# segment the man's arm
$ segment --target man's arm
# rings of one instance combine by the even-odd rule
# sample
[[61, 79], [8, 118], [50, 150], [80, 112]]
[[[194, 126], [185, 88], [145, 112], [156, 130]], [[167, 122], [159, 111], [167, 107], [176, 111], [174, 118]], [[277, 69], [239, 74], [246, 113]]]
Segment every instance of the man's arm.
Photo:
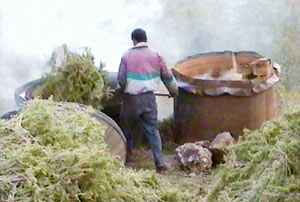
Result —
[[168, 69], [165, 61], [158, 53], [159, 62], [160, 60], [161, 70], [161, 79], [171, 95], [173, 97], [178, 95], [178, 86], [176, 81], [170, 69]]
[[118, 82], [121, 90], [124, 91], [125, 89], [125, 88], [127, 81], [127, 67], [126, 69], [127, 63], [124, 55], [121, 59], [120, 66], [119, 64], [118, 78]]

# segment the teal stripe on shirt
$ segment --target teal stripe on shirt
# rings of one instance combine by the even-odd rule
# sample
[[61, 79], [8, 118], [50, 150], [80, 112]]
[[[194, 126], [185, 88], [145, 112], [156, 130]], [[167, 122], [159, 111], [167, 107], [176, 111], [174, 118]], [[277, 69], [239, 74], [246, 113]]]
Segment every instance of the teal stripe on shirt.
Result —
[[145, 74], [140, 74], [129, 72], [127, 72], [127, 78], [137, 80], [150, 80], [160, 77], [160, 72], [157, 72]]

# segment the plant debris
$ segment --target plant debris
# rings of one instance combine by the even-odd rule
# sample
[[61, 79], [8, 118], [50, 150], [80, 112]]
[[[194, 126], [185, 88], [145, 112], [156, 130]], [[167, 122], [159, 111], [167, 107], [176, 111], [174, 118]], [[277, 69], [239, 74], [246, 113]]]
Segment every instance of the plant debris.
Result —
[[10, 120], [0, 122], [0, 201], [116, 201], [197, 201], [194, 197], [180, 187], [169, 183], [164, 177], [152, 171], [137, 171], [127, 168], [115, 157], [110, 155], [108, 148], [104, 141], [104, 135], [105, 129], [100, 122], [91, 116], [93, 108], [82, 108], [55, 102], [51, 100], [35, 100], [28, 101], [21, 112]]
[[300, 201], [300, 113], [294, 113], [286, 114], [279, 120], [267, 123], [259, 130], [253, 132], [245, 131], [244, 136], [239, 139], [238, 143], [228, 148], [227, 153], [225, 157], [226, 163], [216, 170], [215, 182], [206, 199], [208, 201], [296, 201]]

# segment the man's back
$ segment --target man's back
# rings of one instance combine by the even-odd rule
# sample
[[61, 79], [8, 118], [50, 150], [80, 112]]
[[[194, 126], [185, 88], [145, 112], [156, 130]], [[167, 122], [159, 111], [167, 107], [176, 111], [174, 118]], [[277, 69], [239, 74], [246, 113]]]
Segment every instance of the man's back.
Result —
[[147, 47], [143, 46], [141, 47], [135, 47], [131, 49], [126, 53], [127, 61], [127, 71], [132, 72], [134, 72], [142, 75], [145, 74], [150, 74], [158, 72], [160, 72], [160, 60], [158, 56], [157, 52], [155, 52], [151, 49]]
[[164, 85], [169, 85], [173, 80], [172, 72], [168, 69], [164, 60], [157, 52], [149, 48], [146, 43], [141, 43], [136, 46], [130, 49], [123, 55], [120, 66], [119, 76], [119, 80], [121, 83], [124, 82], [124, 92], [131, 94], [137, 94], [156, 91], [159, 87], [160, 79], [166, 84]]

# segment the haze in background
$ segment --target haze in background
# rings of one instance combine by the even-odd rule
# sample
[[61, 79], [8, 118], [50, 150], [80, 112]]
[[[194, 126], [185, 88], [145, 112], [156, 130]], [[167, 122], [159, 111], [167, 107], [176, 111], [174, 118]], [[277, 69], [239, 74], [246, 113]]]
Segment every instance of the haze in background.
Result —
[[97, 66], [101, 60], [105, 62], [108, 71], [117, 71], [121, 56], [126, 50], [132, 46], [130, 35], [131, 31], [138, 26], [138, 20], [145, 18], [155, 18], [156, 13], [161, 11], [161, 6], [155, 1], [145, 2], [138, 4], [127, 4], [125, 0], [118, 0], [114, 1], [104, 0], [89, 0], [85, 1], [73, 0], [66, 0], [62, 1], [56, 0], [5, 0], [0, 2], [0, 23], [1, 33], [0, 38], [1, 44], [0, 49], [0, 59], [1, 63], [0, 72], [0, 100], [1, 104], [0, 109], [1, 114], [15, 108], [13, 95], [15, 88], [34, 79], [41, 77], [47, 70], [44, 65], [50, 57], [54, 48], [64, 43], [73, 49], [89, 46], [96, 58]]
[[159, 48], [173, 65], [179, 59], [187, 56], [205, 52], [230, 50], [235, 51], [255, 51], [266, 57], [271, 58], [282, 66], [284, 75], [282, 82], [288, 89], [297, 89], [300, 83], [299, 77], [300, 73], [300, 0], [201, 0], [197, 1], [177, 0], [175, 1], [159, 0], [164, 10], [162, 18], [154, 23], [147, 23], [148, 29], [154, 30], [158, 37], [155, 45], [158, 47], [162, 37], [165, 45]]
[[[299, 85], [300, 67], [300, 0], [200, 0], [153, 0], [149, 1], [143, 0], [88, 0], [84, 1], [74, 0], [45, 0], [41, 1], [35, 0], [1, 0], [0, 5], [0, 100], [1, 104], [0, 109], [1, 114], [14, 109], [13, 92], [15, 88], [31, 80], [41, 77], [47, 70], [44, 65], [51, 55], [54, 48], [64, 43], [73, 48], [90, 47], [96, 58], [96, 65], [102, 60], [106, 63], [108, 71], [117, 71], [120, 58], [125, 51], [132, 46], [130, 34], [134, 28], [141, 27], [147, 31], [150, 45], [164, 56], [171, 68], [176, 62], [187, 56], [203, 52], [231, 50], [236, 51], [242, 50], [255, 51], [278, 62], [283, 68], [285, 76], [282, 83], [292, 90]], [[160, 101], [160, 114], [170, 114], [172, 107], [168, 101]]]

